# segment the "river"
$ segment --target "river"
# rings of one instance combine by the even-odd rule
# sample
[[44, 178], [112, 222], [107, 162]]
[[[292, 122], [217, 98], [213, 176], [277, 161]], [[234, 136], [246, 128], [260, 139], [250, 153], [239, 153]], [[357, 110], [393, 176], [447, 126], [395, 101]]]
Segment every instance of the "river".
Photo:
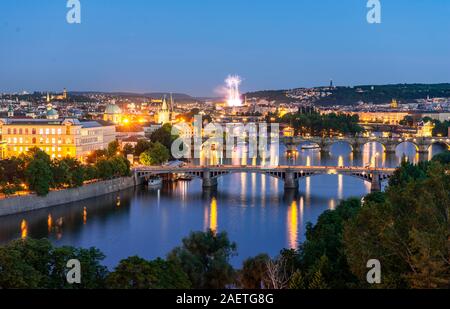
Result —
[[[57, 246], [69, 245], [83, 247], [98, 247], [106, 256], [104, 264], [111, 268], [124, 258], [134, 255], [149, 259], [164, 256], [192, 231], [211, 229], [228, 232], [230, 239], [237, 243], [238, 253], [232, 260], [234, 266], [239, 267], [245, 258], [266, 252], [274, 257], [282, 248], [294, 248], [303, 240], [307, 222], [315, 223], [320, 214], [337, 206], [340, 200], [352, 197], [360, 198], [370, 192], [370, 184], [349, 176], [335, 175], [315, 176], [301, 180], [298, 192], [284, 192], [282, 181], [268, 176], [249, 173], [228, 175], [220, 178], [217, 191], [203, 191], [200, 180], [167, 184], [160, 190], [150, 190], [143, 187], [124, 191], [111, 195], [27, 213], [0, 218], [0, 243], [23, 237], [48, 238]], [[332, 146], [331, 154], [324, 156], [317, 150], [301, 150], [293, 160], [284, 157], [284, 148], [280, 148], [279, 164], [322, 166], [363, 166], [376, 163], [380, 167], [397, 167], [404, 154], [413, 162], [420, 160], [412, 144], [405, 143], [398, 146], [396, 154], [384, 155], [380, 144], [374, 143], [365, 145], [362, 154], [352, 154], [348, 145], [338, 143]], [[436, 145], [431, 148], [427, 159], [443, 149]], [[251, 165], [251, 160], [239, 159], [231, 162], [237, 164], [246, 163]]]

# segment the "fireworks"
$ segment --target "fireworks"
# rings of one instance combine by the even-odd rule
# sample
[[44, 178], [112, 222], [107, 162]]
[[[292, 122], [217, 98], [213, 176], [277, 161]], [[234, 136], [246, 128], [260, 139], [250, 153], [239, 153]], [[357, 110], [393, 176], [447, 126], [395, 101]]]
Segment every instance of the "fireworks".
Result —
[[240, 77], [236, 75], [231, 77], [231, 75], [225, 80], [227, 87], [228, 95], [227, 102], [228, 106], [232, 107], [235, 106], [242, 106], [242, 101], [240, 97], [239, 89], [239, 85], [240, 85], [242, 81]]

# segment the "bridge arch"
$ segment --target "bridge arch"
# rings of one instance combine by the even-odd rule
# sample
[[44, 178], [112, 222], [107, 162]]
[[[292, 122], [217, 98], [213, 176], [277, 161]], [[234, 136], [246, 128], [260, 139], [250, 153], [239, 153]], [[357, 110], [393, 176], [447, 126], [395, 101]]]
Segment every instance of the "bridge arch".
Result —
[[418, 144], [415, 141], [411, 140], [400, 140], [397, 144], [395, 148], [397, 151], [397, 148], [401, 145], [412, 145], [416, 151], [416, 153], [418, 153], [420, 149]]
[[450, 140], [446, 141], [448, 140], [432, 140], [430, 145], [429, 148], [434, 145], [438, 145], [442, 147], [447, 150], [450, 150]]

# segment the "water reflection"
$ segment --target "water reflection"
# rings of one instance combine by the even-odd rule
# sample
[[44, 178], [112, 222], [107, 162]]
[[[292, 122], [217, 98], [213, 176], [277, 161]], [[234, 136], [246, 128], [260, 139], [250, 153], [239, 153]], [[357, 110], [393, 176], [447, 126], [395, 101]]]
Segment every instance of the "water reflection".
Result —
[[288, 247], [292, 249], [296, 249], [298, 245], [298, 215], [297, 202], [294, 200], [289, 208], [287, 213], [288, 241]]

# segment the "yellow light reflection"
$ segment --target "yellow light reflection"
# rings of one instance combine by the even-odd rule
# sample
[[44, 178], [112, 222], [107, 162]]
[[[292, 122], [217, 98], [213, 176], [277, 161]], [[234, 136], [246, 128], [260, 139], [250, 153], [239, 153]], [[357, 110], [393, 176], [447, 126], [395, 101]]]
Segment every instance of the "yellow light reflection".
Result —
[[344, 165], [344, 159], [342, 155], [341, 154], [338, 158], [338, 165], [339, 167], [343, 167]]
[[288, 226], [289, 248], [294, 249], [296, 249], [298, 244], [298, 210], [296, 201], [294, 200], [291, 204], [291, 205], [288, 211]]
[[51, 232], [52, 226], [52, 217], [50, 213], [48, 216], [47, 222], [48, 228], [48, 232]]
[[83, 224], [86, 224], [87, 220], [87, 210], [85, 206], [83, 209]]
[[342, 174], [338, 174], [338, 199], [341, 200], [343, 199], [343, 176]]
[[22, 220], [21, 223], [21, 227], [20, 225], [21, 231], [21, 238], [24, 239], [27, 237], [28, 231], [28, 225], [26, 220]]
[[210, 214], [210, 228], [215, 234], [217, 231], [217, 201], [215, 197], [213, 197], [211, 201]]

